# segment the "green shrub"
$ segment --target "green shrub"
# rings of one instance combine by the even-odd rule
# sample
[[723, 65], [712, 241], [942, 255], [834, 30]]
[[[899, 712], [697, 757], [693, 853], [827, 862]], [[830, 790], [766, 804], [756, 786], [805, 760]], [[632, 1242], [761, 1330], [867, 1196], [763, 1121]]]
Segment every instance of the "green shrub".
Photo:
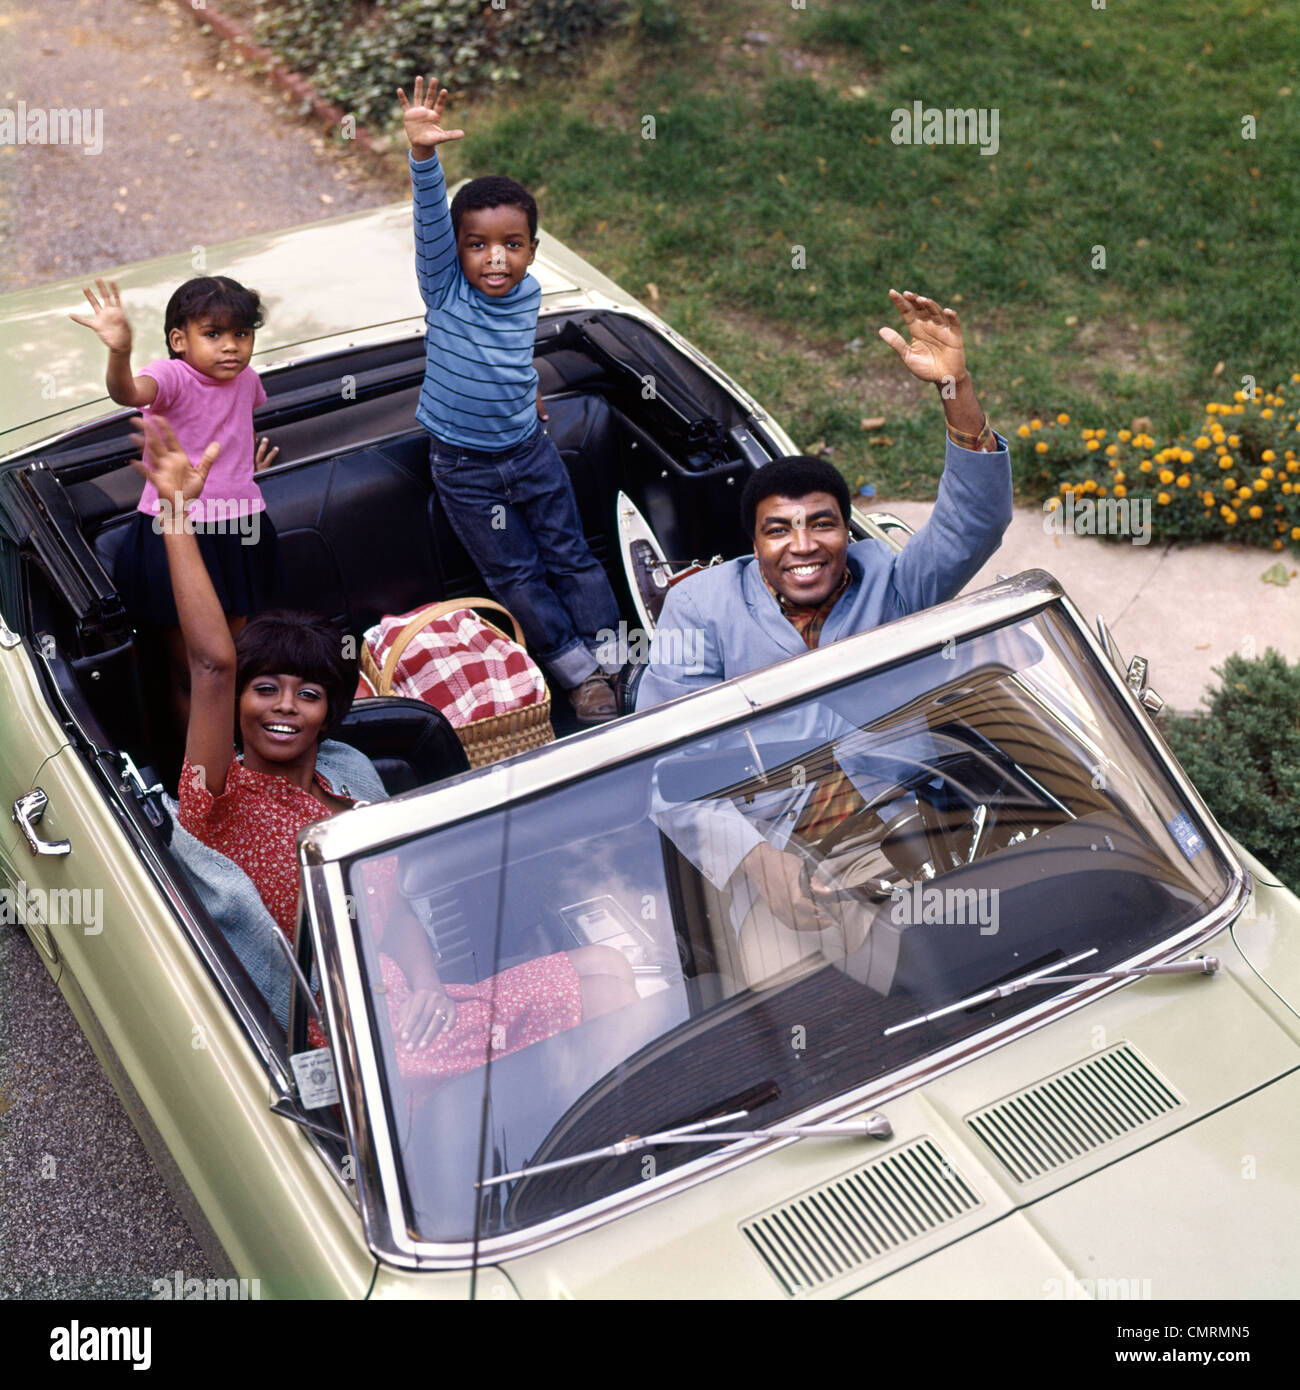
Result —
[[1300, 661], [1292, 667], [1271, 647], [1263, 657], [1252, 661], [1234, 654], [1215, 672], [1222, 677], [1221, 687], [1204, 697], [1210, 709], [1202, 718], [1171, 717], [1166, 732], [1171, 747], [1223, 828], [1277, 875], [1294, 892], [1300, 893]]
[[[1182, 434], [1158, 448], [1154, 435], [1139, 429], [1076, 428], [1065, 414], [1048, 421], [1034, 420], [1018, 427], [1015, 456], [1017, 486], [1026, 493], [1057, 493], [1056, 506], [1069, 491], [1081, 497], [1126, 499], [1149, 509], [1154, 537], [1164, 540], [1222, 539], [1279, 550], [1300, 547], [1300, 461], [1297, 457], [1300, 411], [1287, 408], [1283, 386], [1249, 400], [1238, 390], [1232, 402], [1208, 402], [1198, 431]], [[1300, 375], [1291, 375], [1292, 390]]]
[[[518, 80], [540, 60], [557, 60], [573, 53], [580, 41], [624, 13], [627, 0], [503, 0], [499, 7], [487, 0], [329, 0], [265, 0], [255, 19], [256, 36], [290, 68], [310, 79], [320, 92], [362, 122], [384, 128], [393, 123], [398, 85], [408, 89], [418, 73], [456, 90]], [[672, 13], [661, 3], [658, 12]]]

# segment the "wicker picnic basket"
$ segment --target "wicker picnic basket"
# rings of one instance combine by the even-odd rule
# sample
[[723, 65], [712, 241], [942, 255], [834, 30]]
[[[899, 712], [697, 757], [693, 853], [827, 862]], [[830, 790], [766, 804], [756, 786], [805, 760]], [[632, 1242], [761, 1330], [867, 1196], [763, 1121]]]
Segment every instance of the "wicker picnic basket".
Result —
[[[453, 726], [472, 768], [484, 766], [521, 752], [544, 746], [556, 738], [550, 719], [551, 698], [548, 688], [544, 700], [528, 706]], [[514, 630], [513, 641], [526, 650], [523, 633], [518, 622], [506, 608], [490, 599], [477, 597], [441, 601], [419, 611], [399, 633], [386, 654], [382, 669], [378, 667], [368, 645], [363, 643], [360, 660], [361, 671], [379, 696], [394, 695], [393, 682], [402, 654], [420, 631], [436, 619], [461, 609], [490, 609], [506, 616]], [[512, 638], [493, 623], [482, 619], [485, 625], [507, 640]]]

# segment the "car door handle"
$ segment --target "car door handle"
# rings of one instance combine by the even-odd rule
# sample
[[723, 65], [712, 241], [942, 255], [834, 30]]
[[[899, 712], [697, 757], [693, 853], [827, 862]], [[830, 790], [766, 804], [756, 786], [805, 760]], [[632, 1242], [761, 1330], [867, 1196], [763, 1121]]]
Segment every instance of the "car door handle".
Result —
[[48, 796], [39, 786], [19, 798], [13, 803], [11, 819], [18, 825], [32, 853], [38, 855], [62, 856], [70, 853], [72, 847], [69, 840], [46, 841], [36, 834], [35, 827], [41, 820], [48, 803]]

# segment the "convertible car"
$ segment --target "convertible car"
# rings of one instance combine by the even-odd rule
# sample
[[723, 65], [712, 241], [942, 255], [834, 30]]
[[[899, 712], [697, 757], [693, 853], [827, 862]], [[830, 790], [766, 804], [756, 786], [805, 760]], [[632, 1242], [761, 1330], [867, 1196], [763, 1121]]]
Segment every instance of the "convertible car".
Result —
[[[1128, 667], [1045, 572], [1028, 572], [882, 628], [593, 730], [564, 725], [549, 745], [474, 771], [436, 711], [392, 697], [359, 703], [338, 737], [372, 756], [391, 795], [303, 831], [298, 943], [249, 942], [186, 864], [167, 799], [174, 757], [156, 654], [113, 588], [113, 560], [139, 493], [125, 421], [104, 399], [100, 344], [65, 319], [81, 288], [75, 281], [7, 299], [2, 336], [8, 399], [0, 449], [0, 868], [31, 936], [216, 1266], [276, 1297], [421, 1298], [1269, 1297], [1300, 1293], [1296, 1114], [1300, 1113], [1300, 903], [1222, 832], [1158, 735], [1140, 658]], [[484, 590], [431, 491], [425, 438], [412, 419], [425, 359], [406, 204], [208, 251], [208, 266], [259, 288], [268, 306], [254, 361], [270, 397], [257, 422], [282, 452], [261, 483], [285, 559], [281, 605], [322, 611], [355, 636], [384, 615]], [[617, 494], [630, 497], [675, 560], [745, 552], [737, 501], [749, 470], [794, 445], [739, 386], [587, 264], [544, 237], [536, 367], [589, 539], [636, 627], [618, 546]], [[444, 981], [469, 983], [555, 951], [596, 944], [624, 953], [636, 1001], [484, 1064], [434, 1079], [412, 1075], [389, 1027], [368, 872], [379, 865], [428, 930]], [[799, 857], [828, 926], [796, 933], [739, 891], [728, 855], [744, 838], [776, 840]], [[194, 268], [181, 256], [117, 272], [140, 346], [158, 341], [164, 299]], [[907, 530], [885, 515], [854, 515], [855, 536], [902, 548]], [[815, 840], [793, 809], [819, 799], [840, 812]], [[340, 265], [365, 322], [343, 332], [336, 304]], [[314, 1018], [330, 1047], [307, 1046]], [[92, 890], [103, 910], [75, 911]]]

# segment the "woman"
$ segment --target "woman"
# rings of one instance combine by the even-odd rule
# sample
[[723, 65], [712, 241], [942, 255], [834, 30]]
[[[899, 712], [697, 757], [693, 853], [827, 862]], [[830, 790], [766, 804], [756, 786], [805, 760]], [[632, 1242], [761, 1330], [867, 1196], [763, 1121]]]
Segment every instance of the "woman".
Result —
[[[236, 863], [251, 879], [281, 931], [293, 942], [298, 894], [296, 835], [302, 827], [355, 804], [342, 788], [336, 791], [315, 767], [319, 742], [343, 721], [356, 686], [356, 663], [343, 657], [340, 636], [325, 620], [303, 614], [269, 613], [257, 616], [233, 639], [193, 533], [184, 528], [187, 502], [199, 495], [220, 447], [211, 443], [195, 466], [163, 417], [134, 421], [141, 458], [136, 465], [171, 503], [160, 519], [177, 610], [188, 651], [191, 697], [179, 797], [182, 826]], [[396, 889], [390, 867], [376, 866], [366, 890], [376, 895], [370, 916], [384, 942], [380, 962], [403, 1073], [430, 1076], [451, 1076], [482, 1064], [489, 1054], [502, 1056], [637, 999], [631, 968], [622, 954], [608, 947], [586, 947], [533, 960], [471, 985], [441, 984], [428, 936]], [[326, 1041], [313, 1021], [310, 1040], [319, 1047]], [[235, 758], [231, 713], [244, 757]]]

